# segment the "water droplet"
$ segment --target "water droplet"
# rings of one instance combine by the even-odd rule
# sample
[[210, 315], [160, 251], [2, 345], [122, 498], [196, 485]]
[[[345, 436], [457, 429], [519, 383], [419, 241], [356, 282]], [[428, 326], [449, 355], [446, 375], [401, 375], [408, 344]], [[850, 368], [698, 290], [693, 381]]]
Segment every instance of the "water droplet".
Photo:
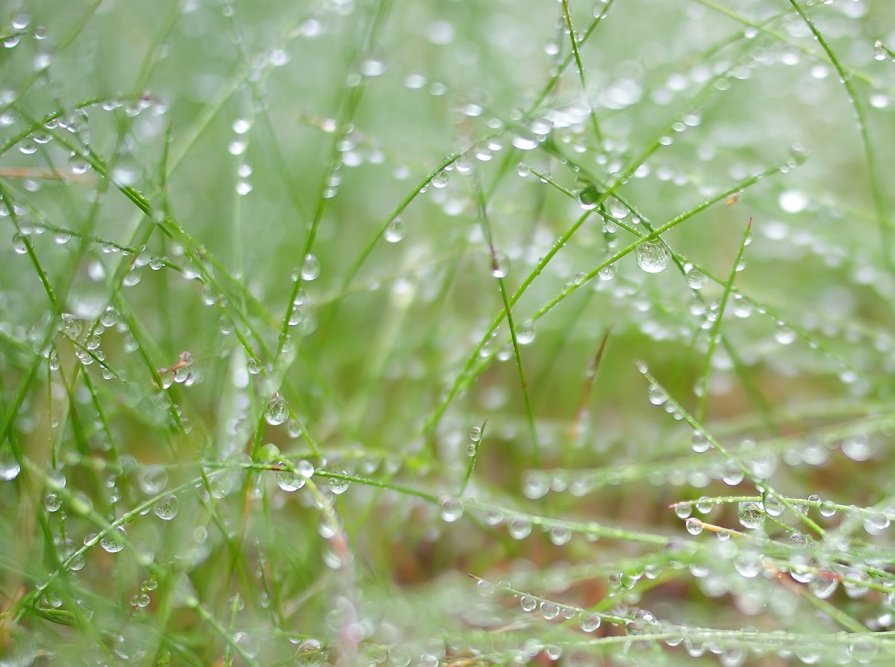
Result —
[[704, 515], [709, 513], [713, 510], [714, 506], [714, 502], [710, 499], [705, 497], [701, 497], [697, 503], [696, 506], [697, 511]]
[[153, 511], [157, 517], [165, 521], [173, 520], [177, 516], [179, 505], [178, 497], [173, 494], [169, 494], [156, 502], [153, 508]]
[[492, 255], [491, 274], [492, 272], [493, 277], [500, 279], [504, 278], [508, 275], [510, 266], [509, 259], [505, 254], [499, 251], [495, 251]]
[[377, 77], [381, 75], [385, 72], [386, 66], [385, 62], [381, 60], [373, 58], [368, 58], [361, 62], [360, 67], [360, 72], [363, 76], [372, 78], [373, 77]]
[[691, 449], [697, 453], [703, 453], [707, 451], [711, 448], [711, 444], [704, 433], [698, 430], [693, 432], [691, 443]]
[[143, 492], [149, 495], [155, 495], [161, 492], [166, 486], [168, 482], [168, 472], [162, 465], [150, 465], [142, 468], [138, 476], [138, 482]]
[[555, 603], [545, 600], [540, 603], [540, 610], [542, 615], [545, 620], [551, 620], [555, 619], [559, 616], [560, 610], [559, 606]]
[[305, 257], [301, 270], [301, 276], [302, 280], [309, 282], [313, 281], [319, 277], [321, 267], [318, 259], [313, 253], [308, 253]]
[[457, 521], [463, 515], [463, 507], [462, 503], [458, 498], [450, 497], [442, 498], [440, 511], [441, 517], [445, 522], [451, 523]]
[[15, 459], [9, 448], [6, 448], [0, 452], [0, 481], [11, 481], [17, 478], [20, 472], [20, 465]]
[[55, 512], [59, 510], [62, 504], [62, 501], [59, 495], [55, 493], [48, 493], [45, 498], [44, 505], [48, 512]]
[[576, 198], [580, 208], [587, 211], [595, 209], [600, 201], [601, 193], [595, 184], [586, 182], [584, 183], [579, 183], [579, 187], [576, 192]]
[[530, 133], [521, 133], [514, 136], [513, 137], [511, 142], [514, 147], [520, 150], [529, 151], [538, 147], [539, 143], [536, 137]]
[[788, 345], [795, 341], [796, 333], [783, 322], [778, 322], [778, 325], [774, 335], [775, 340], [782, 345]]
[[847, 457], [855, 461], [862, 462], [871, 458], [875, 452], [875, 447], [872, 441], [864, 434], [860, 434], [844, 439], [841, 444], [841, 450]]
[[519, 345], [530, 345], [535, 339], [535, 330], [534, 323], [530, 320], [525, 320], [516, 330], [516, 338]]
[[122, 536], [126, 534], [126, 533], [123, 527], [119, 526], [102, 537], [100, 541], [100, 546], [109, 553], [116, 553], [122, 551], [125, 546]]
[[864, 529], [869, 535], [876, 536], [880, 535], [886, 531], [889, 527], [891, 522], [888, 516], [882, 512], [876, 512], [865, 517], [863, 521], [863, 525]]
[[651, 384], [648, 389], [648, 399], [651, 404], [656, 406], [660, 406], [666, 403], [670, 399], [663, 388], [655, 384]]
[[[336, 495], [340, 495], [346, 492], [350, 485], [350, 483], [347, 479], [335, 478], [329, 478], [329, 487], [332, 493]], [[342, 475], [347, 475], [348, 472], [342, 471]]]
[[533, 500], [544, 497], [550, 489], [550, 484], [546, 474], [543, 471], [536, 470], [526, 473], [523, 483], [522, 491], [526, 498]]
[[291, 493], [300, 489], [306, 485], [306, 478], [291, 470], [281, 470], [276, 473], [276, 483], [278, 487], [284, 491]]
[[538, 602], [534, 597], [527, 595], [523, 595], [520, 599], [520, 605], [523, 611], [528, 612], [535, 610], [538, 606]]
[[667, 246], [660, 239], [647, 241], [638, 245], [635, 251], [636, 260], [640, 268], [647, 273], [657, 273], [663, 271], [668, 265], [671, 259], [671, 254]]
[[511, 537], [518, 540], [526, 538], [530, 535], [532, 528], [531, 522], [526, 517], [515, 517], [509, 521], [507, 528]]
[[765, 518], [765, 513], [762, 507], [759, 503], [751, 501], [740, 502], [738, 508], [738, 518], [742, 526], [749, 529], [756, 529], [762, 526]]
[[602, 625], [602, 619], [598, 614], [592, 613], [585, 613], [587, 614], [582, 614], [579, 620], [579, 625], [582, 631], [589, 633], [596, 631]]
[[689, 287], [694, 290], [701, 290], [707, 283], [708, 279], [702, 272], [697, 269], [693, 268], [686, 273], [686, 279]]
[[256, 638], [245, 632], [236, 632], [233, 637], [236, 643], [249, 658], [254, 659], [260, 654], [260, 644]]
[[309, 479], [313, 476], [315, 472], [315, 468], [313, 464], [306, 460], [300, 460], [296, 465], [296, 471], [299, 475], [305, 479]]
[[819, 570], [814, 577], [809, 583], [809, 587], [814, 595], [821, 599], [826, 599], [832, 596], [838, 586], [838, 577], [832, 572], [824, 570]]
[[476, 583], [476, 588], [478, 593], [484, 597], [490, 596], [495, 592], [495, 588], [494, 584], [484, 579], [478, 579]]
[[768, 516], [775, 517], [779, 517], [783, 514], [785, 507], [781, 501], [776, 496], [768, 495], [762, 500], [763, 507]]
[[808, 200], [806, 196], [801, 192], [797, 190], [786, 190], [779, 195], [778, 200], [778, 204], [784, 212], [795, 214], [801, 212], [807, 208]]
[[549, 538], [552, 543], [557, 546], [561, 546], [566, 544], [571, 540], [572, 532], [568, 527], [562, 526], [554, 526], [549, 532]]
[[688, 533], [695, 536], [701, 534], [703, 531], [703, 524], [701, 520], [695, 517], [691, 517], [686, 520], [685, 525], [686, 529]]
[[289, 415], [289, 410], [286, 401], [278, 394], [274, 394], [264, 411], [264, 417], [267, 423], [274, 426], [282, 424], [286, 421]]
[[401, 218], [396, 218], [389, 223], [384, 232], [384, 238], [389, 243], [398, 243], [404, 239], [406, 232], [406, 226]]

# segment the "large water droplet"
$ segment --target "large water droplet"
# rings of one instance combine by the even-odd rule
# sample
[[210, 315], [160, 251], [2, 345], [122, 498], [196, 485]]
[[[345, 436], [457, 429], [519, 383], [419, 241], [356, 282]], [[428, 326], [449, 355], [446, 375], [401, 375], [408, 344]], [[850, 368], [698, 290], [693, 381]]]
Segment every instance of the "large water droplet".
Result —
[[308, 253], [305, 257], [301, 270], [301, 278], [305, 281], [310, 282], [318, 278], [320, 274], [320, 263], [317, 257], [313, 253]]
[[282, 424], [286, 421], [289, 415], [288, 405], [285, 400], [278, 394], [274, 394], [264, 411], [264, 417], [267, 423], [274, 426]]
[[175, 518], [178, 512], [179, 504], [177, 496], [169, 494], [156, 502], [153, 508], [153, 511], [157, 517], [165, 521], [169, 521]]
[[594, 183], [579, 183], [579, 188], [576, 193], [576, 198], [581, 209], [586, 210], [592, 210], [596, 208], [600, 199], [600, 192]]
[[20, 474], [20, 466], [13, 456], [11, 451], [7, 448], [0, 452], [0, 481], [12, 481]]
[[119, 526], [119, 527], [105, 535], [103, 537], [100, 542], [100, 546], [109, 553], [116, 553], [122, 551], [125, 546], [122, 536], [126, 534], [124, 528]]
[[396, 218], [389, 223], [384, 232], [384, 237], [387, 242], [392, 243], [397, 243], [404, 239], [406, 232], [406, 225], [401, 218]]
[[463, 515], [463, 507], [462, 502], [458, 499], [453, 497], [449, 497], [442, 500], [440, 509], [441, 517], [445, 522], [451, 523], [456, 521]]
[[754, 529], [761, 527], [765, 518], [765, 513], [760, 503], [749, 501], [739, 503], [738, 510], [738, 518], [740, 522], [745, 528]]
[[656, 239], [642, 243], [636, 248], [635, 253], [636, 259], [639, 266], [642, 270], [648, 273], [658, 273], [664, 270], [668, 265], [671, 258], [671, 254], [667, 246], [660, 240]]

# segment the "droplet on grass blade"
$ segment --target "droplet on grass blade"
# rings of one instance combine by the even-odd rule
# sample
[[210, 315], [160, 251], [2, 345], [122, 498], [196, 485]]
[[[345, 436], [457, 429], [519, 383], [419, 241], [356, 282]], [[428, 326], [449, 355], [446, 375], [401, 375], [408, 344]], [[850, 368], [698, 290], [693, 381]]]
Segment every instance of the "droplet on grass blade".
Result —
[[289, 414], [287, 402], [278, 394], [274, 394], [264, 411], [264, 418], [267, 423], [274, 426], [282, 424], [287, 420]]
[[644, 271], [648, 273], [658, 273], [664, 270], [668, 265], [671, 258], [671, 254], [667, 246], [660, 239], [647, 241], [638, 245], [635, 251], [635, 256], [639, 267]]

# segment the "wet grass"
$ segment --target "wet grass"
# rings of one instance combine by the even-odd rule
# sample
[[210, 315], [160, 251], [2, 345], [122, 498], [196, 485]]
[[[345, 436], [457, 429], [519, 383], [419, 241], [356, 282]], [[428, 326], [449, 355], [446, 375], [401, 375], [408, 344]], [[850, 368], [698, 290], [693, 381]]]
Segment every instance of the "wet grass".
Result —
[[0, 100], [0, 222], [5, 260], [0, 268], [0, 655], [11, 664], [654, 665], [890, 664], [895, 658], [892, 519], [893, 331], [892, 200], [884, 185], [894, 150], [893, 8], [862, 1], [713, 2], [399, 3], [381, 0], [246, 4], [184, 1], [145, 4], [35, 2], [5, 5]]

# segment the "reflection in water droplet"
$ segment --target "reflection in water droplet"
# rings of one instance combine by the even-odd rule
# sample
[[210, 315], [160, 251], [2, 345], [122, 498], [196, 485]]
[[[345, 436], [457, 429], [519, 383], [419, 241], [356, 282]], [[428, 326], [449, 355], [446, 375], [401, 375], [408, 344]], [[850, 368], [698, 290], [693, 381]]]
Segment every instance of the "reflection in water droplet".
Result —
[[460, 500], [452, 497], [442, 499], [440, 512], [443, 520], [449, 523], [457, 521], [463, 515], [463, 506]]
[[505, 254], [499, 251], [495, 251], [492, 256], [492, 264], [491, 271], [493, 276], [500, 279], [504, 278], [508, 275], [510, 266], [509, 259]]
[[100, 546], [109, 553], [116, 553], [122, 551], [125, 545], [122, 536], [126, 534], [123, 528], [119, 526], [102, 537], [100, 541]]
[[406, 231], [406, 225], [401, 218], [396, 218], [390, 222], [386, 228], [383, 236], [388, 243], [397, 243], [404, 239]]
[[637, 246], [635, 252], [637, 263], [642, 270], [648, 273], [658, 273], [664, 270], [668, 265], [671, 258], [671, 254], [667, 246], [659, 239], [647, 241]]
[[173, 519], [177, 516], [179, 506], [179, 502], [177, 496], [170, 494], [156, 502], [153, 508], [153, 511], [157, 517], [165, 521], [169, 521]]
[[761, 527], [765, 518], [765, 513], [760, 503], [749, 501], [739, 503], [738, 510], [738, 518], [740, 522], [745, 528], [754, 529]]
[[585, 182], [579, 184], [579, 188], [576, 193], [576, 198], [581, 209], [586, 210], [592, 210], [596, 208], [600, 200], [601, 195], [595, 184]]
[[279, 394], [275, 394], [271, 399], [266, 408], [264, 413], [264, 417], [267, 423], [274, 426], [279, 425], [285, 422], [289, 415], [287, 402]]
[[320, 274], [321, 269], [319, 260], [314, 254], [308, 253], [305, 257], [301, 270], [301, 276], [302, 280], [310, 282], [318, 278]]

